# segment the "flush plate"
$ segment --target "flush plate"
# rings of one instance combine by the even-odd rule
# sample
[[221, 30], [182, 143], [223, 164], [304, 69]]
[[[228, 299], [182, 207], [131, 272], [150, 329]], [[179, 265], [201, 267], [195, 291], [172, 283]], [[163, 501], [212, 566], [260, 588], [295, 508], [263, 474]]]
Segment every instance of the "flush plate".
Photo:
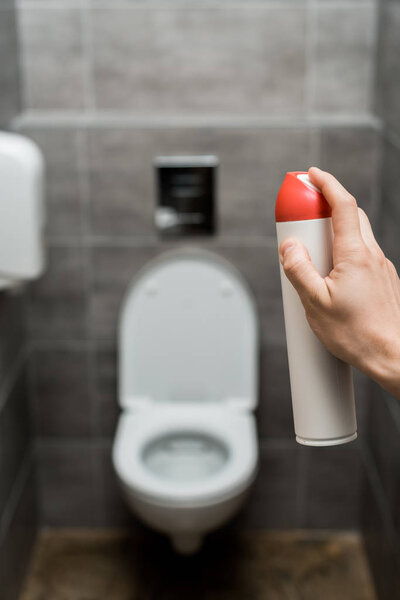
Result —
[[215, 192], [218, 158], [213, 155], [204, 155], [202, 156], [159, 156], [154, 161], [157, 185], [157, 204], [155, 214], [155, 224], [161, 234], [174, 236], [200, 234], [214, 234], [216, 227]]

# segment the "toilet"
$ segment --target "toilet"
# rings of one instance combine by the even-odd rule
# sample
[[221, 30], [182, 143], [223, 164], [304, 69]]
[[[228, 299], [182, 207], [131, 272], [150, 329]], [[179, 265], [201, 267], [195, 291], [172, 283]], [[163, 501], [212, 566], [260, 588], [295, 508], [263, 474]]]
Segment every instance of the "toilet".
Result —
[[239, 272], [227, 261], [209, 251], [187, 248], [166, 252], [145, 266], [129, 287], [123, 300], [118, 333], [118, 366], [120, 415], [112, 450], [113, 464], [124, 497], [134, 513], [147, 525], [169, 536], [174, 548], [181, 553], [193, 553], [200, 548], [205, 534], [227, 522], [241, 507], [257, 474], [258, 450], [254, 410], [258, 401], [258, 375], [259, 367], [258, 318], [252, 294]]

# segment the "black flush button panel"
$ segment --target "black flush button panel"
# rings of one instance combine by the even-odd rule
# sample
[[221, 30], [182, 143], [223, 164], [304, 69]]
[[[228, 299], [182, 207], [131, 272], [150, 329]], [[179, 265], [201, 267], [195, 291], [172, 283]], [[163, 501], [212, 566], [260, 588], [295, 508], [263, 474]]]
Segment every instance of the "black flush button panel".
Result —
[[158, 200], [155, 215], [155, 223], [157, 228], [162, 235], [182, 235], [211, 234], [215, 232], [216, 222], [214, 201], [218, 160], [213, 154], [203, 156], [159, 156], [154, 160], [156, 175]]

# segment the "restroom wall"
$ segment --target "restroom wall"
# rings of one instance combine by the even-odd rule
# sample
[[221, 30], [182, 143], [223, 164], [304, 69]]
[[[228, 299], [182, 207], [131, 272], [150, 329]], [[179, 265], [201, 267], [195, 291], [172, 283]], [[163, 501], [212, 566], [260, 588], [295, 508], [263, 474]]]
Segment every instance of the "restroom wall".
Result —
[[[357, 528], [361, 477], [359, 444], [316, 451], [294, 443], [273, 210], [276, 193], [286, 172], [317, 164], [334, 172], [355, 195], [374, 220], [379, 206], [378, 161], [380, 149], [378, 120], [372, 115], [376, 41], [376, 2], [360, 0], [339, 1], [261, 0], [249, 3], [215, 0], [203, 3], [172, 1], [107, 0], [67, 1], [21, 0], [18, 4], [23, 83], [23, 110], [13, 125], [37, 141], [46, 156], [48, 168], [48, 226], [49, 266], [43, 278], [31, 286], [27, 306], [28, 332], [32, 352], [30, 362], [30, 393], [38, 471], [42, 525], [113, 526], [127, 523], [130, 518], [121, 501], [112, 472], [110, 453], [118, 412], [116, 393], [116, 340], [119, 308], [127, 285], [145, 262], [174, 245], [201, 245], [233, 261], [253, 288], [261, 320], [262, 343], [260, 401], [257, 413], [261, 457], [260, 476], [236, 527], [280, 528]], [[152, 223], [155, 195], [152, 161], [156, 154], [216, 152], [220, 159], [218, 190], [219, 233], [212, 238], [178, 239], [174, 243], [159, 240]], [[361, 437], [368, 412], [368, 383], [356, 373]]]
[[[368, 552], [380, 599], [384, 600], [400, 597], [400, 408], [399, 401], [375, 385], [371, 405], [371, 416], [369, 437], [365, 460], [368, 476], [365, 483], [362, 521], [366, 539]], [[376, 109], [383, 122], [382, 137], [383, 149], [381, 175], [382, 203], [379, 227], [379, 237], [386, 254], [400, 271], [400, 248], [398, 230], [400, 215], [400, 70], [400, 2], [396, 0], [384, 0], [380, 5], [379, 40]]]
[[8, 129], [11, 119], [20, 112], [19, 66], [18, 58], [19, 60], [16, 13], [14, 0], [0, 0], [0, 56], [2, 57], [0, 63], [0, 129]]
[[[33, 464], [32, 441], [29, 422], [27, 372], [27, 353], [25, 323], [24, 296], [21, 291], [11, 293], [0, 290], [0, 597], [5, 600], [13, 600], [17, 598], [20, 582], [24, 575], [36, 532], [36, 496]], [[12, 118], [19, 113], [18, 46], [15, 7], [11, 0], [1, 0], [0, 5], [0, 130], [10, 129]]]

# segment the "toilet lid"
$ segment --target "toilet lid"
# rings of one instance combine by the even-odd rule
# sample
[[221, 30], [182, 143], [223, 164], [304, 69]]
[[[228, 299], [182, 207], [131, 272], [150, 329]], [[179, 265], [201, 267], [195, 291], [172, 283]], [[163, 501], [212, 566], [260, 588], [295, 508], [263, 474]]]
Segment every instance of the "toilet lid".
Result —
[[165, 253], [147, 265], [128, 289], [123, 304], [119, 328], [119, 401], [123, 408], [143, 406], [149, 403], [227, 403], [248, 410], [255, 406], [257, 398], [258, 360], [258, 325], [255, 305], [250, 290], [236, 269], [218, 256], [208, 251], [187, 249]]

